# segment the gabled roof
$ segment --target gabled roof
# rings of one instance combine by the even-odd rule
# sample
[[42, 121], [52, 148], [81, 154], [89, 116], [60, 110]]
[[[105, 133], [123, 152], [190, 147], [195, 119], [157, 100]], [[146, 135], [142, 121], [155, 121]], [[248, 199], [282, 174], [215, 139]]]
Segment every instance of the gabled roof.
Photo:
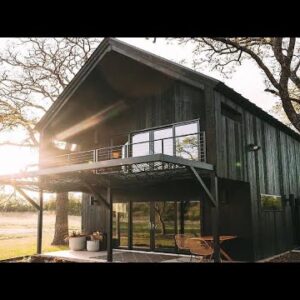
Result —
[[206, 85], [210, 86], [221, 93], [228, 96], [233, 101], [245, 108], [249, 110], [255, 115], [259, 116], [300, 141], [300, 135], [288, 127], [244, 97], [227, 86], [222, 82], [209, 76], [203, 74], [166, 59], [113, 38], [105, 38], [96, 49], [87, 61], [82, 67], [57, 99], [38, 123], [35, 128], [40, 131], [49, 123], [68, 101], [81, 84], [90, 73], [99, 63], [108, 52], [113, 51], [128, 57], [152, 68], [166, 75], [202, 89]]
[[64, 105], [73, 94], [88, 75], [99, 63], [108, 52], [114, 51], [135, 60], [171, 77], [203, 89], [205, 84], [208, 85], [213, 86], [219, 82], [219, 81], [213, 78], [197, 72], [171, 61], [123, 42], [113, 38], [105, 38], [96, 49], [90, 57], [63, 91], [61, 94], [38, 123], [35, 129], [40, 130], [48, 124], [48, 123]]

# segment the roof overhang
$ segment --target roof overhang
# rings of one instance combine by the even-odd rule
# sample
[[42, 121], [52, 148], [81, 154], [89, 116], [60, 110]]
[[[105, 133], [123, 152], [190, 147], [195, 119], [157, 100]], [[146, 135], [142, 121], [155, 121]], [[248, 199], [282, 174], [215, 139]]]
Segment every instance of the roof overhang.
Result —
[[142, 50], [115, 39], [109, 38], [105, 38], [100, 44], [62, 93], [38, 123], [35, 128], [39, 131], [42, 131], [56, 116], [65, 104], [69, 101], [72, 96], [90, 74], [107, 54], [112, 51], [122, 55], [147, 66], [173, 79], [181, 81], [198, 88], [204, 89], [205, 85], [215, 86], [219, 81], [203, 74], [199, 73], [146, 51]]

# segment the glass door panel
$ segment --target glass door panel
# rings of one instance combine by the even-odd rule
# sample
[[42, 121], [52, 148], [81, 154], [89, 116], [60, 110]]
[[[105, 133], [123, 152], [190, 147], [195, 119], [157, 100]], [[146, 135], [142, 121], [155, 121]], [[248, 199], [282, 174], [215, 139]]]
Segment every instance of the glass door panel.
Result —
[[154, 202], [155, 226], [155, 249], [160, 250], [175, 251], [175, 241], [174, 237], [176, 233], [176, 225], [175, 223], [177, 219], [176, 204], [175, 202]]
[[167, 129], [155, 130], [154, 133], [154, 153], [161, 153], [165, 154], [170, 155], [172, 156], [174, 152], [173, 149], [173, 144], [174, 146], [173, 139], [173, 132], [172, 128], [165, 128]]
[[150, 202], [133, 202], [132, 205], [132, 244], [133, 248], [150, 248], [151, 227], [150, 216]]
[[150, 153], [150, 146], [149, 139], [150, 141], [150, 136], [149, 132], [146, 132], [142, 133], [134, 134], [132, 137], [132, 157], [142, 156], [149, 155]]
[[176, 145], [176, 156], [178, 156], [187, 159], [194, 160], [198, 160], [198, 154], [199, 138], [197, 133], [198, 131], [198, 123], [194, 122], [196, 123], [192, 123], [184, 125], [179, 125], [175, 127]]
[[198, 201], [185, 201], [182, 206], [183, 212], [183, 218], [184, 233], [187, 234], [191, 234], [199, 236], [201, 234], [200, 213], [200, 202]]
[[129, 222], [128, 207], [129, 207], [128, 203], [113, 203], [113, 232], [114, 246], [117, 247], [121, 247], [128, 248], [128, 226]]

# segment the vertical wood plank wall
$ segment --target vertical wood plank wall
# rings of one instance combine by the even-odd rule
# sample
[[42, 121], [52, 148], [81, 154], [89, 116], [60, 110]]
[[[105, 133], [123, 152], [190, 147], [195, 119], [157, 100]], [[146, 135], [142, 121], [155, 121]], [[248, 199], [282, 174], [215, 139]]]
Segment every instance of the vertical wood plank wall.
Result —
[[[289, 201], [285, 202], [283, 211], [272, 212], [262, 211], [260, 204], [260, 194], [282, 195], [288, 198], [291, 193], [297, 198], [300, 198], [300, 142], [296, 140], [284, 132], [246, 110], [237, 105], [232, 101], [221, 94], [215, 91], [215, 104], [216, 106], [215, 115], [217, 122], [216, 126], [217, 138], [217, 170], [218, 176], [235, 180], [250, 181], [252, 209], [252, 221], [255, 258], [257, 259], [273, 255], [284, 251], [293, 247], [293, 232], [292, 213]], [[242, 115], [242, 122], [238, 134], [240, 141], [232, 139], [236, 134], [234, 125], [234, 121], [229, 119], [221, 114], [221, 107], [222, 103], [234, 109]], [[262, 148], [256, 152], [247, 150], [248, 144], [256, 144]], [[238, 155], [242, 155], [240, 173], [237, 172], [236, 164], [239, 163]], [[237, 153], [237, 142], [241, 145], [242, 149], [241, 153]]]
[[[283, 211], [269, 212], [262, 211], [260, 201], [260, 194], [264, 193], [276, 195], [284, 195], [287, 199], [291, 193], [296, 198], [300, 198], [300, 142], [262, 119], [256, 116], [210, 87], [205, 85], [205, 91], [174, 80], [174, 84], [157, 94], [138, 101], [133, 105], [130, 116], [133, 120], [130, 124], [130, 130], [136, 130], [200, 118], [200, 129], [206, 131], [207, 143], [207, 152], [208, 162], [216, 165], [217, 175], [222, 178], [241, 181], [250, 182], [251, 208], [249, 212], [252, 217], [253, 250], [255, 259], [266, 257], [293, 248], [293, 230], [292, 211], [289, 201], [285, 201]], [[101, 224], [105, 224], [105, 215], [98, 206], [88, 206], [88, 201], [84, 201], [83, 208], [83, 229], [91, 230], [98, 229]], [[241, 117], [240, 122], [222, 114], [222, 103], [239, 113]], [[246, 146], [250, 144], [257, 144], [262, 148], [256, 152], [249, 152]], [[113, 124], [118, 124], [117, 119]]]

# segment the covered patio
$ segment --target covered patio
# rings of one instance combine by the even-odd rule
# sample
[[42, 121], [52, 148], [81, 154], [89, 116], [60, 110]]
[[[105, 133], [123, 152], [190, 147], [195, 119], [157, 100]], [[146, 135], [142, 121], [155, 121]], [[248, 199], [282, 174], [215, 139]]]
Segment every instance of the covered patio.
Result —
[[[38, 170], [0, 177], [0, 183], [14, 186], [19, 193], [27, 200], [39, 211], [38, 218], [37, 254], [41, 254], [42, 250], [43, 206], [43, 192], [60, 192], [64, 191], [68, 192], [75, 191], [83, 192], [92, 194], [95, 200], [105, 207], [109, 216], [107, 219], [107, 251], [95, 253], [95, 256], [89, 252], [73, 253], [66, 251], [59, 253], [49, 253], [46, 255], [59, 255], [70, 256], [76, 259], [96, 262], [100, 261], [104, 262], [121, 261], [157, 261], [155, 260], [165, 261], [181, 259], [189, 261], [190, 257], [182, 257], [177, 254], [143, 253], [139, 251], [138, 255], [131, 251], [113, 250], [113, 239], [112, 235], [113, 217], [113, 198], [114, 190], [122, 188], [130, 188], [138, 183], [140, 185], [148, 185], [157, 182], [166, 182], [171, 181], [177, 178], [193, 178], [197, 183], [199, 187], [199, 195], [201, 191], [205, 196], [205, 201], [208, 201], [211, 207], [212, 217], [212, 230], [214, 254], [214, 262], [220, 262], [220, 246], [218, 224], [218, 179], [215, 174], [213, 166], [204, 162], [190, 160], [163, 154], [155, 154], [143, 156], [73, 164], [54, 167], [45, 167]], [[30, 190], [39, 191], [40, 199], [39, 204], [32, 200], [24, 190]], [[210, 180], [210, 188], [205, 183], [203, 178]], [[78, 255], [82, 257], [73, 257]]]

